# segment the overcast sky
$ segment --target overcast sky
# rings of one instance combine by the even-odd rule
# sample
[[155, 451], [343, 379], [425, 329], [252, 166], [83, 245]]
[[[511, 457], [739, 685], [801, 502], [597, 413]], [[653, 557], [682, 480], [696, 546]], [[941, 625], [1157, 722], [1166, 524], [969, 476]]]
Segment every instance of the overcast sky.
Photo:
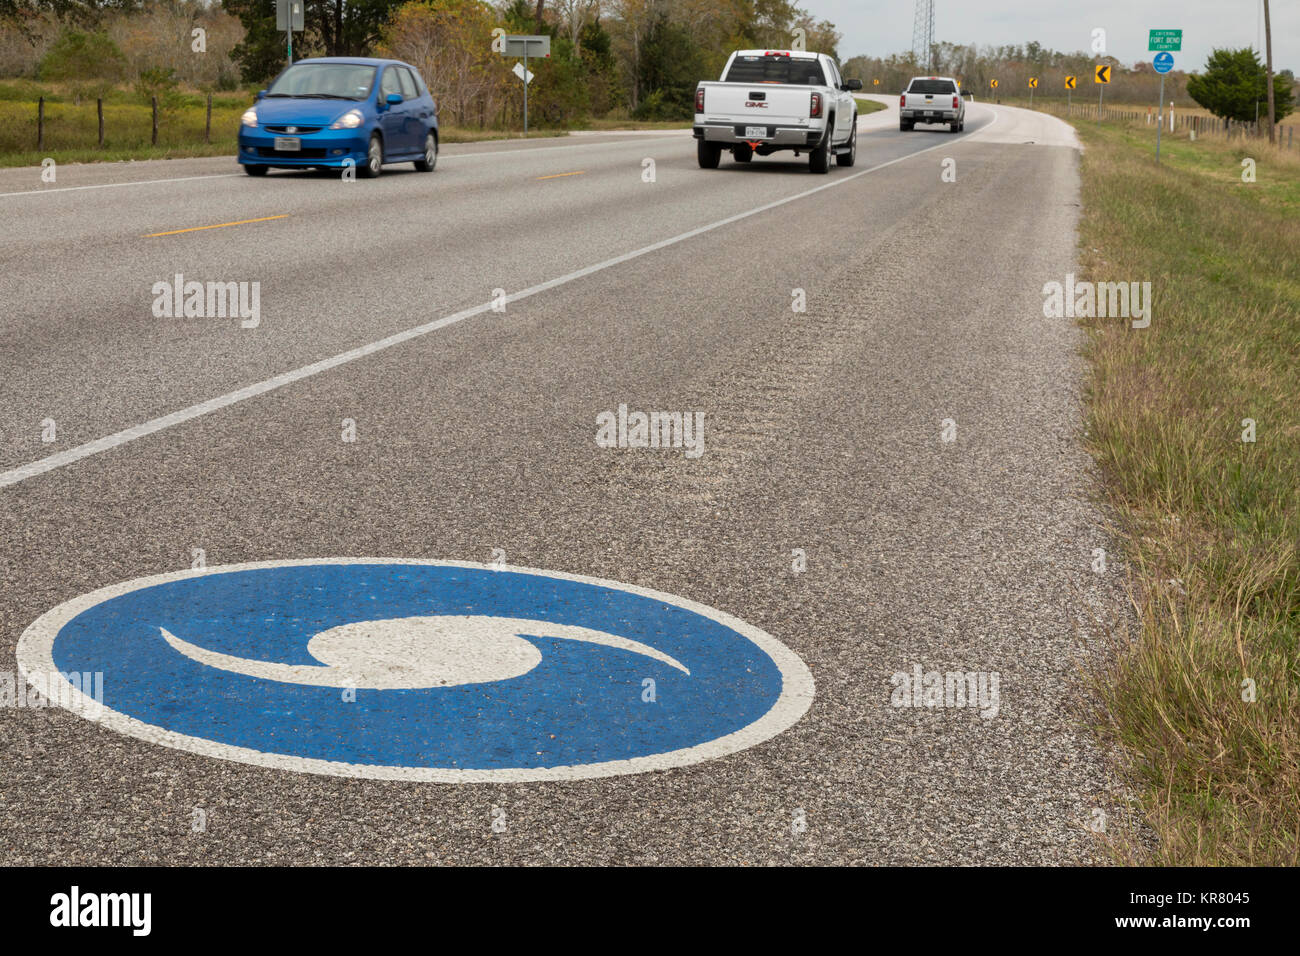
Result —
[[[1150, 60], [1153, 54], [1147, 52], [1147, 31], [1152, 28], [1182, 28], [1183, 36], [1182, 54], [1176, 54], [1177, 69], [1202, 69], [1212, 46], [1253, 46], [1263, 52], [1261, 0], [1090, 0], [1086, 4], [1073, 0], [935, 0], [936, 41], [999, 45], [1037, 40], [1045, 46], [1067, 52], [1090, 50], [1093, 27], [1106, 28], [1107, 52], [1129, 66], [1138, 60]], [[800, 4], [816, 17], [834, 22], [844, 37], [839, 50], [842, 60], [860, 54], [879, 56], [911, 49], [915, 0], [800, 0]], [[1270, 0], [1275, 69], [1289, 68], [1300, 73], [1300, 0]]]

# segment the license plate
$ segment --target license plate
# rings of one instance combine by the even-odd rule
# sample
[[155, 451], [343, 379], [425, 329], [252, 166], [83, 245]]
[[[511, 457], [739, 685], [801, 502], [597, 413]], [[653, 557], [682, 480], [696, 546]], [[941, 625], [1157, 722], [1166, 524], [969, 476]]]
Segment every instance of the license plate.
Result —
[[749, 138], [765, 138], [767, 135], [767, 127], [763, 126], [747, 126], [745, 129], [745, 136]]
[[274, 149], [277, 151], [301, 151], [301, 141], [299, 137], [282, 137], [278, 136], [274, 138]]

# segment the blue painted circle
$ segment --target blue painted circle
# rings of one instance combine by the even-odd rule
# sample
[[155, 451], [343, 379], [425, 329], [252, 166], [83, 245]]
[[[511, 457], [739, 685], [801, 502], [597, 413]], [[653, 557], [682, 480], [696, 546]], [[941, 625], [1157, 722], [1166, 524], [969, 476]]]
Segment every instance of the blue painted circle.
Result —
[[1173, 69], [1175, 61], [1171, 53], [1165, 51], [1157, 54], [1154, 59], [1153, 64], [1157, 73], [1164, 74], [1169, 72]]
[[[342, 560], [335, 562], [274, 562], [160, 576], [107, 589], [51, 611], [24, 633], [19, 656], [24, 671], [103, 672], [104, 721], [127, 733], [201, 753], [292, 769], [366, 776], [437, 780], [579, 777], [678, 765], [747, 747], [795, 722], [811, 701], [812, 681], [799, 658], [768, 635], [718, 611], [645, 589], [554, 573], [450, 563]], [[452, 686], [357, 690], [351, 701], [337, 688], [265, 679], [204, 664], [171, 647], [161, 630], [220, 655], [292, 665], [321, 665], [306, 649], [312, 636], [342, 625], [435, 615], [467, 615], [534, 620], [540, 633], [550, 624], [589, 628], [635, 642], [647, 652], [516, 632], [540, 652], [540, 663], [518, 676]], [[666, 654], [688, 668], [689, 674], [646, 653]], [[646, 701], [646, 679], [653, 680], [654, 701]]]

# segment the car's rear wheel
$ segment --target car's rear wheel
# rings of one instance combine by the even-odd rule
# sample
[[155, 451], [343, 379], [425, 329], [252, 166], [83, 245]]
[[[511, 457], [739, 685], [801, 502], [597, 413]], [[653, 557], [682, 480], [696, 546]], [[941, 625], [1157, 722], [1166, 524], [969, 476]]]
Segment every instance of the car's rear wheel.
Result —
[[810, 152], [809, 166], [812, 173], [819, 174], [828, 173], [831, 165], [831, 142], [834, 126], [834, 116], [828, 118], [825, 134], [821, 143]]
[[365, 178], [377, 178], [382, 172], [383, 161], [382, 142], [380, 136], [376, 133], [371, 136], [368, 144], [366, 160], [359, 173]]
[[250, 176], [263, 176], [267, 174], [269, 167], [264, 165], [247, 165], [246, 163], [243, 167], [246, 174]]
[[857, 115], [855, 114], [853, 118], [853, 122], [847, 151], [836, 155], [837, 164], [842, 167], [851, 167], [855, 165], [856, 159], [856, 137]]
[[747, 143], [735, 147], [732, 151], [734, 160], [738, 163], [748, 163], [752, 160], [754, 153], [753, 148]]
[[951, 133], [957, 133], [960, 129], [961, 125], [959, 121], [954, 121], [949, 124]]
[[700, 168], [707, 169], [715, 169], [719, 166], [721, 154], [721, 145], [700, 139], [697, 143], [697, 157]]
[[914, 124], [907, 122], [900, 122], [900, 131], [912, 131]]
[[415, 170], [423, 172], [432, 172], [436, 166], [438, 154], [438, 144], [436, 136], [431, 131], [426, 135], [424, 158], [414, 162]]

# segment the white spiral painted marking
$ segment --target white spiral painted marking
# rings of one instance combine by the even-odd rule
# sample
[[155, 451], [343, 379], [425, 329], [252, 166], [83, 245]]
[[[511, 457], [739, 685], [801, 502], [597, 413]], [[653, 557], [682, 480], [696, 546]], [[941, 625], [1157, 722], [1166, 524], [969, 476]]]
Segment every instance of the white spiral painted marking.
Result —
[[367, 689], [421, 689], [506, 680], [529, 672], [543, 660], [540, 650], [522, 635], [569, 640], [633, 652], [658, 660], [689, 675], [689, 670], [673, 657], [646, 644], [594, 629], [535, 620], [477, 615], [441, 615], [384, 619], [350, 623], [319, 632], [308, 641], [307, 650], [321, 665], [295, 665], [238, 657], [199, 647], [160, 627], [161, 634], [172, 648], [201, 664], [242, 675], [281, 682], [325, 687]]

